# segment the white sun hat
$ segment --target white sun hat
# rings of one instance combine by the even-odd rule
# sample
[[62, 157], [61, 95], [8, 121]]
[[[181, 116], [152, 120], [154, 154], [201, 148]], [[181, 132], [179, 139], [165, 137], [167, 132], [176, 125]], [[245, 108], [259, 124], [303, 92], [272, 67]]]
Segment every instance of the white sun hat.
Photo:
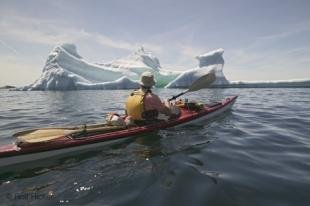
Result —
[[151, 87], [155, 85], [156, 83], [155, 79], [154, 81], [154, 76], [152, 72], [148, 71], [147, 71], [145, 72], [144, 72], [141, 74], [139, 84], [146, 87]]

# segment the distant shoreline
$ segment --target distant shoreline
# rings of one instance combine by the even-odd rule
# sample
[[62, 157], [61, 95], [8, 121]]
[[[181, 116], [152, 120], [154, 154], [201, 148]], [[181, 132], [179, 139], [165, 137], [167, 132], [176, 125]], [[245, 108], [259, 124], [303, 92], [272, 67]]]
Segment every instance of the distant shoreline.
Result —
[[310, 81], [308, 84], [294, 83], [286, 84], [288, 83], [252, 83], [238, 84], [220, 85], [211, 85], [210, 88], [310, 88]]
[[7, 85], [5, 86], [0, 87], [0, 89], [13, 89], [17, 87], [14, 86]]
[[[215, 85], [205, 88], [208, 89], [234, 89], [232, 88], [241, 89], [262, 89], [266, 88], [277, 89], [286, 88], [290, 89], [299, 88], [310, 88], [310, 85], [302, 85], [304, 86], [298, 85], [294, 86], [290, 85], [272, 85], [274, 86], [268, 85], [224, 85], [220, 85], [214, 86]], [[58, 92], [75, 91], [79, 91], [94, 90], [92, 91], [99, 90], [103, 91], [118, 90], [132, 90], [137, 88], [125, 89], [97, 89], [93, 88], [85, 89], [79, 89], [59, 90], [21, 90], [17, 88], [11, 88], [10, 91], [43, 91]], [[171, 90], [178, 89], [187, 89], [187, 87], [169, 88], [164, 88], [156, 87], [152, 89], [167, 89]]]
[[[229, 84], [221, 85], [212, 85], [207, 87], [210, 88], [310, 88], [310, 80], [305, 80], [305, 81], [285, 82], [286, 81], [280, 82], [233, 82]], [[37, 90], [35, 89], [31, 90], [26, 90], [21, 87], [18, 87], [7, 85], [6, 86], [0, 87], [0, 89], [4, 90], [6, 89], [16, 91], [62, 91], [83, 90], [116, 90], [114, 89], [91, 88], [75, 89], [76, 88], [65, 90]], [[185, 89], [188, 87], [179, 87], [177, 88], [169, 88], [172, 89]], [[128, 88], [128, 90], [134, 89], [136, 88]], [[163, 87], [155, 87], [159, 89]]]

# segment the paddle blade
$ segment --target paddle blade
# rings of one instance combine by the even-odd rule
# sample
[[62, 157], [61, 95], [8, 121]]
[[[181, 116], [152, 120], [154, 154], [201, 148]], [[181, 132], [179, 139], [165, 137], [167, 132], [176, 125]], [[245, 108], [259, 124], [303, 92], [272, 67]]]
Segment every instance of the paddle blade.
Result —
[[75, 131], [75, 130], [54, 129], [48, 129], [50, 130], [44, 129], [42, 130], [36, 130], [32, 132], [24, 134], [24, 135], [17, 136], [18, 139], [23, 142], [33, 143], [37, 142], [41, 142], [50, 140], [58, 138], [71, 133]]
[[205, 88], [212, 84], [216, 79], [215, 73], [213, 72], [211, 72], [207, 74], [202, 76], [195, 81], [194, 82], [189, 88], [186, 92], [188, 92], [200, 90], [200, 89]]
[[207, 74], [202, 76], [192, 83], [192, 85], [186, 90], [182, 92], [177, 95], [174, 96], [168, 100], [169, 102], [173, 100], [174, 100], [180, 96], [181, 96], [187, 93], [188, 92], [196, 91], [207, 87], [215, 81], [216, 79], [215, 73], [212, 71], [208, 73]]
[[22, 142], [33, 143], [48, 141], [56, 139], [64, 136], [84, 134], [85, 133], [104, 133], [116, 131], [121, 130], [127, 128], [124, 126], [109, 126], [105, 124], [98, 124], [94, 125], [90, 125], [85, 129], [81, 127], [76, 127], [79, 129], [74, 129], [50, 128], [46, 128], [34, 130], [30, 130], [14, 134], [14, 135], [18, 140]]

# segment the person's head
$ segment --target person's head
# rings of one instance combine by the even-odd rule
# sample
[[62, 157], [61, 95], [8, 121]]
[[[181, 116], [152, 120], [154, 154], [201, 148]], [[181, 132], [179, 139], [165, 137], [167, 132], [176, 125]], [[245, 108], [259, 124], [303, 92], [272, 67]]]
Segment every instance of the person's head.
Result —
[[144, 72], [141, 74], [139, 83], [142, 88], [144, 88], [149, 89], [153, 87], [151, 86], [154, 86], [156, 82], [154, 79], [154, 75], [149, 71], [145, 71], [147, 72]]

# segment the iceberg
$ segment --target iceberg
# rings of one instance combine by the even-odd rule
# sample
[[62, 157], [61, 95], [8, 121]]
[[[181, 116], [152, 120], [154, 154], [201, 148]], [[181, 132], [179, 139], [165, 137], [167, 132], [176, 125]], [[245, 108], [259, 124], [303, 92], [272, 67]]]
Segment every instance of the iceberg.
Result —
[[200, 77], [210, 72], [214, 72], [216, 76], [216, 80], [211, 84], [214, 85], [227, 85], [230, 83], [229, 82], [224, 75], [223, 72], [224, 61], [223, 56], [224, 50], [220, 48], [220, 49], [215, 50], [198, 56], [195, 58], [198, 60], [199, 64], [196, 68], [190, 69], [182, 73], [174, 80], [167, 85], [166, 84], [166, 88], [174, 88], [187, 87]]
[[[98, 83], [106, 82], [106, 86], [111, 83], [110, 80], [116, 80], [122, 84], [124, 83], [126, 79], [119, 79], [125, 76], [131, 76], [136, 75], [128, 71], [120, 69], [114, 69], [90, 63], [86, 61], [77, 53], [76, 46], [73, 44], [63, 44], [63, 45], [55, 47], [48, 57], [42, 73], [40, 77], [32, 84], [28, 86], [23, 87], [22, 90], [71, 90], [81, 88], [86, 88], [87, 86], [94, 87], [98, 87]], [[126, 86], [136, 85], [135, 81], [128, 80]]]
[[214, 72], [217, 78], [210, 87], [232, 87], [236, 88], [251, 87], [310, 87], [310, 80], [288, 81], [260, 82], [229, 82], [223, 73], [224, 61], [223, 55], [224, 49], [220, 48], [201, 55], [197, 56], [198, 64], [196, 67], [183, 71], [175, 71], [162, 68], [159, 59], [149, 51], [142, 47], [128, 56], [109, 62], [104, 62], [90, 63], [78, 54], [76, 46], [73, 44], [66, 43], [55, 47], [49, 55], [43, 68], [41, 76], [33, 83], [27, 86], [20, 88], [16, 90], [75, 90], [98, 89], [133, 89], [139, 86], [138, 81], [141, 74], [145, 71], [151, 71], [154, 75], [156, 79], [156, 87], [175, 88], [183, 88], [187, 87], [200, 77], [210, 72]]
[[144, 47], [140, 47], [137, 51], [127, 57], [113, 61], [109, 63], [99, 63], [99, 65], [115, 68], [121, 68], [131, 70], [136, 70], [138, 73], [140, 69], [141, 70], [145, 71], [146, 70], [151, 69], [155, 71], [160, 72], [159, 71], [161, 67], [160, 63], [157, 57], [154, 56], [151, 52], [145, 51]]
[[90, 63], [78, 54], [76, 46], [73, 44], [66, 43], [55, 47], [49, 55], [47, 59], [41, 75], [35, 82], [27, 86], [20, 88], [20, 90], [65, 90], [88, 89], [130, 89], [137, 88], [139, 76], [145, 71], [151, 71], [157, 80], [156, 87], [165, 87], [169, 88], [182, 87], [186, 87], [202, 75], [206, 74], [212, 70], [216, 71], [217, 81], [213, 84], [227, 84], [227, 81], [222, 72], [224, 61], [222, 55], [224, 51], [222, 48], [196, 57], [199, 62], [199, 66], [195, 68], [184, 71], [175, 71], [163, 69], [158, 58], [141, 46], [137, 51], [126, 57], [109, 62]]

